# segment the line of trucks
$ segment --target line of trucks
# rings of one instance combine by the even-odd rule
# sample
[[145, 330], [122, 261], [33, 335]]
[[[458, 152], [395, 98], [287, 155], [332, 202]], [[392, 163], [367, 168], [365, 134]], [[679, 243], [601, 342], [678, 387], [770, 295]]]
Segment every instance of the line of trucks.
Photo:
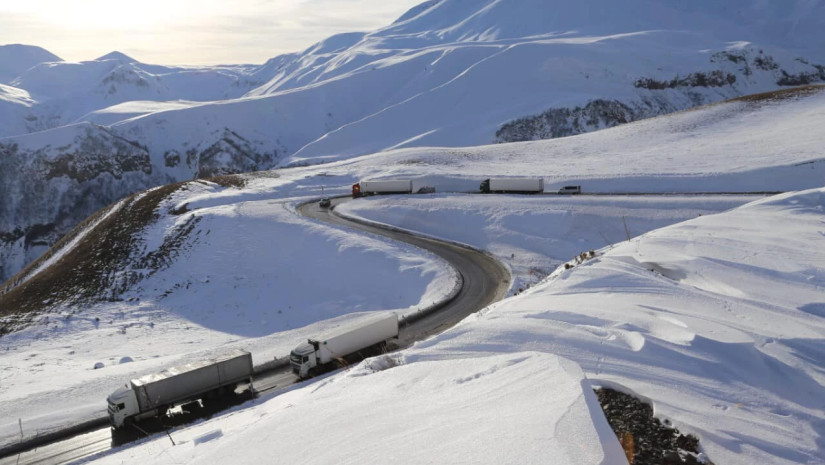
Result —
[[[544, 192], [544, 178], [516, 177], [502, 177], [500, 178], [489, 178], [482, 181], [479, 187], [481, 193], [507, 193], [536, 194]], [[390, 194], [408, 194], [413, 193], [413, 180], [364, 180], [352, 185], [352, 194], [353, 198], [371, 195]], [[559, 189], [556, 193], [572, 195], [581, 193], [581, 185], [567, 185]], [[430, 193], [436, 191], [431, 187], [426, 187], [418, 190], [419, 193]]]
[[[254, 372], [251, 353], [238, 349], [221, 356], [167, 369], [132, 380], [109, 395], [107, 411], [112, 428], [116, 431], [145, 419], [165, 416], [170, 409], [209, 399], [213, 399], [235, 394], [238, 389], [254, 396], [253, 378]], [[316, 338], [310, 338], [291, 351], [289, 359], [293, 373], [304, 379], [347, 365], [360, 358], [381, 353], [398, 338], [398, 316], [393, 312], [380, 312], [349, 324], [341, 326]]]

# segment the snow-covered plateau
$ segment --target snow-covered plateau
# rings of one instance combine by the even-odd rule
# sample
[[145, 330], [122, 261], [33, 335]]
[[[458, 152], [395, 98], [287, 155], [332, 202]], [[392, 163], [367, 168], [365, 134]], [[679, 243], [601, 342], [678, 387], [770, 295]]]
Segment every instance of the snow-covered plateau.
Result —
[[[820, 128], [825, 127], [825, 93], [818, 87], [723, 103], [567, 138], [476, 147], [401, 149], [324, 164], [185, 183], [147, 191], [101, 211], [25, 272], [0, 299], [0, 307], [23, 301], [25, 314], [3, 314], [0, 342], [0, 435], [5, 443], [20, 438], [19, 418], [28, 436], [103, 413], [106, 394], [129, 378], [238, 347], [250, 350], [257, 364], [285, 354], [308, 336], [373, 310], [391, 309], [408, 314], [450, 292], [457, 277], [440, 259], [405, 246], [299, 217], [295, 205], [320, 197], [347, 193], [352, 182], [378, 177], [412, 179], [415, 187], [434, 186], [436, 194], [358, 199], [337, 207], [338, 213], [467, 244], [490, 252], [512, 269], [514, 295], [483, 310], [438, 336], [275, 396], [265, 396], [221, 416], [171, 432], [177, 445], [162, 437], [119, 448], [95, 458], [99, 463], [253, 463], [276, 456], [292, 463], [435, 462], [484, 463], [557, 461], [590, 464], [624, 463], [624, 453], [609, 430], [591, 388], [609, 386], [650, 402], [657, 417], [699, 438], [704, 457], [720, 464], [820, 464], [825, 462], [825, 301], [825, 165]], [[572, 182], [591, 194], [617, 192], [671, 195], [470, 195], [481, 180], [496, 175], [544, 177], [548, 193]], [[724, 195], [719, 192], [792, 191], [778, 195]], [[323, 448], [305, 438], [324, 437]], [[127, 243], [109, 242], [123, 234]]]
[[[444, 146], [454, 147], [552, 138], [590, 131], [743, 95], [825, 81], [825, 0], [712, 1], [608, 0], [576, 4], [563, 0], [442, 0], [424, 2], [383, 29], [334, 35], [301, 52], [274, 57], [264, 64], [197, 67], [149, 65], [117, 52], [74, 64], [35, 47], [0, 45], [0, 197], [7, 199], [0, 213], [0, 280], [8, 279], [89, 214], [129, 193], [175, 181], [284, 166], [309, 165], [405, 147]], [[60, 160], [46, 166], [28, 160]], [[122, 143], [133, 146], [125, 154]], [[131, 151], [141, 163], [131, 161]]]

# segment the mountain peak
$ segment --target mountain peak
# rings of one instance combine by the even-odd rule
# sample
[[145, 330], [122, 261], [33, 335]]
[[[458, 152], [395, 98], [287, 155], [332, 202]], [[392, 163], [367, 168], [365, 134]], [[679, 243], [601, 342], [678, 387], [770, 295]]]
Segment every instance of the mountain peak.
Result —
[[401, 23], [415, 17], [419, 15], [423, 12], [427, 10], [441, 2], [443, 0], [428, 0], [418, 5], [413, 7], [395, 21], [393, 24]]
[[720, 40], [769, 42], [791, 49], [821, 50], [824, 45], [821, 32], [825, 15], [825, 0], [728, 0], [724, 2], [713, 0], [695, 0], [691, 2], [680, 0], [593, 0], [589, 2], [570, 2], [566, 0], [428, 0], [414, 7], [389, 26], [374, 33], [379, 36], [423, 37], [436, 38], [444, 42], [461, 41], [496, 40], [545, 35], [556, 37], [560, 34], [595, 35], [603, 36], [648, 31], [702, 31]]
[[7, 45], [0, 45], [0, 83], [7, 83], [20, 74], [35, 65], [45, 62], [50, 62], [63, 61], [61, 58], [42, 48], [37, 46], [18, 44], [9, 44]]
[[112, 52], [97, 58], [93, 61], [117, 60], [122, 61], [126, 63], [134, 63], [138, 61], [121, 52], [117, 51], [112, 51]]

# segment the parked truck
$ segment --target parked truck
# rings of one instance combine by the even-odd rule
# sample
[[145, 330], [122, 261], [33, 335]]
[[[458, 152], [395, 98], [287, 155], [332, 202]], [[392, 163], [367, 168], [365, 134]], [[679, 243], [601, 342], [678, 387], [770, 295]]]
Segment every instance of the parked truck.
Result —
[[237, 350], [230, 353], [213, 359], [194, 362], [181, 366], [167, 369], [159, 373], [151, 374], [132, 380], [108, 396], [108, 412], [111, 425], [116, 430], [137, 421], [148, 418], [165, 415], [169, 408], [189, 403], [203, 398], [234, 393], [239, 384], [248, 383], [249, 392], [254, 393], [252, 383], [253, 369], [251, 353], [241, 350]]
[[351, 357], [366, 353], [371, 349], [375, 352], [387, 344], [390, 340], [398, 337], [398, 319], [396, 314], [392, 312], [381, 312], [381, 313], [335, 329], [317, 338], [310, 338], [290, 352], [290, 360], [293, 372], [303, 379], [311, 377], [335, 367], [336, 362], [342, 366], [352, 361]]
[[363, 180], [352, 186], [352, 196], [355, 198], [367, 195], [380, 194], [408, 194], [413, 192], [413, 184], [412, 180], [383, 180], [371, 181]]
[[533, 194], [543, 192], [544, 188], [544, 182], [543, 178], [489, 178], [481, 182], [480, 189], [482, 193], [526, 193]]

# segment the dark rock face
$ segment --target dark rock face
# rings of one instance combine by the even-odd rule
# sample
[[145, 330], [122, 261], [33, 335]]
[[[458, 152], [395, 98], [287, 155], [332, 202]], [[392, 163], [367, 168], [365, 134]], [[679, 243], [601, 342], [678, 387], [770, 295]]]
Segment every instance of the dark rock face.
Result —
[[652, 99], [645, 104], [632, 107], [620, 101], [597, 99], [582, 107], [550, 109], [538, 115], [518, 119], [503, 125], [496, 133], [495, 142], [500, 143], [548, 139], [580, 134], [598, 129], [611, 127], [674, 110], [666, 101], [659, 101]]
[[[198, 164], [197, 177], [210, 177], [231, 174], [256, 171], [274, 166], [277, 159], [277, 153], [268, 154], [259, 152], [251, 143], [230, 129], [226, 128], [221, 138], [197, 155]], [[186, 158], [190, 160], [191, 156]]]
[[36, 149], [25, 149], [15, 142], [0, 143], [0, 196], [4, 201], [0, 203], [0, 281], [5, 281], [84, 219], [105, 205], [134, 192], [171, 181], [166, 175], [156, 173], [151, 163], [149, 154], [145, 149], [102, 128], [89, 125], [79, 130], [71, 143], [60, 147], [47, 146]]
[[777, 84], [783, 86], [797, 86], [806, 85], [817, 82], [825, 82], [825, 66], [819, 65], [813, 65], [816, 71], [802, 72], [794, 74], [790, 74], [784, 70], [781, 70], [782, 76], [777, 80]]
[[633, 84], [637, 88], [653, 90], [674, 89], [688, 87], [716, 87], [731, 86], [738, 80], [734, 74], [724, 72], [720, 70], [715, 70], [706, 73], [702, 72], [692, 73], [683, 78], [675, 77], [668, 81], [659, 81], [649, 78], [640, 78]]
[[250, 142], [227, 128], [220, 138], [205, 149], [189, 148], [184, 154], [174, 150], [165, 151], [159, 165], [155, 165], [147, 148], [104, 127], [87, 124], [73, 129], [75, 135], [63, 146], [46, 145], [33, 149], [24, 148], [12, 138], [0, 143], [0, 196], [4, 201], [0, 203], [0, 283], [4, 282], [36, 258], [76, 225], [104, 206], [131, 194], [153, 187], [194, 178], [213, 177], [272, 168], [277, 162], [278, 152], [263, 153]]
[[607, 419], [628, 456], [628, 461], [634, 465], [659, 465], [698, 464], [702, 463], [713, 465], [708, 461], [699, 461], [699, 439], [694, 436], [681, 434], [677, 429], [661, 422], [653, 416], [652, 407], [629, 395], [610, 389], [603, 388], [595, 391]]
[[85, 136], [76, 138], [76, 147], [66, 151], [61, 151], [54, 159], [42, 159], [45, 180], [61, 177], [66, 177], [81, 183], [88, 181], [104, 174], [110, 174], [114, 179], [122, 180], [125, 172], [141, 172], [147, 175], [151, 175], [153, 171], [149, 155], [146, 149], [135, 143], [119, 137], [100, 127], [98, 131], [87, 130]]
[[756, 72], [766, 75], [778, 86], [798, 86], [825, 81], [825, 66], [811, 63], [799, 57], [793, 65], [806, 70], [787, 71], [774, 58], [760, 50], [719, 51], [710, 57], [710, 65], [717, 68], [664, 78], [640, 77], [633, 82], [633, 87], [639, 91], [638, 98], [623, 100], [594, 99], [582, 106], [550, 108], [540, 114], [523, 117], [503, 124], [496, 132], [494, 142], [499, 143], [528, 141], [564, 137], [610, 127], [718, 101], [724, 98], [735, 98], [746, 94], [749, 80]]

